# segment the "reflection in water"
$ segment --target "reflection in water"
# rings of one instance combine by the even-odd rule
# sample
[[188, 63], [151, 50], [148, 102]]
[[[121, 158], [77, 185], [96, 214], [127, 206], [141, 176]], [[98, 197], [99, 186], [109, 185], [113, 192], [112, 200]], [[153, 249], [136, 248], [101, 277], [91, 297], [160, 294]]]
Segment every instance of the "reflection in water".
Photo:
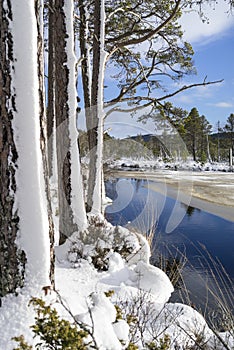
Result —
[[186, 214], [190, 217], [196, 212], [194, 211], [199, 211], [200, 213], [200, 209], [190, 206], [187, 205], [183, 203], [181, 203], [181, 207], [182, 205], [186, 210]]
[[[213, 322], [220, 319], [222, 313], [225, 308], [234, 313], [233, 301], [234, 289], [234, 223], [197, 209], [178, 202], [160, 193], [153, 192], [147, 188], [148, 181], [144, 180], [124, 179], [115, 180], [106, 182], [107, 195], [114, 200], [113, 205], [106, 207], [106, 217], [113, 224], [124, 225], [128, 224], [146, 234], [154, 230], [154, 238], [152, 244], [152, 262], [162, 267], [162, 263], [164, 259], [164, 270], [168, 271], [170, 266], [174, 275], [177, 280], [176, 289], [172, 296], [172, 301], [181, 301], [193, 304], [196, 309], [202, 309], [207, 318], [211, 317]], [[178, 222], [170, 233], [166, 233], [168, 221], [177, 222], [177, 218], [172, 216], [173, 211], [184, 218]], [[178, 272], [182, 268], [182, 274], [178, 277]]]

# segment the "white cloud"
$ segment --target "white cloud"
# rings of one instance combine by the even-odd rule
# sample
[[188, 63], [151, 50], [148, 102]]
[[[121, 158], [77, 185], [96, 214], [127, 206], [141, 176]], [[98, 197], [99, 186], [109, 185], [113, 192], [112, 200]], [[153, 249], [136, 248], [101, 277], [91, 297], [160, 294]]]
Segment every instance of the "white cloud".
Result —
[[178, 96], [174, 97], [173, 101], [175, 101], [177, 103], [181, 103], [190, 105], [193, 101], [194, 99], [192, 95], [188, 95], [182, 94], [180, 95], [176, 95]]
[[182, 28], [185, 32], [184, 35], [184, 39], [192, 43], [197, 42], [202, 40], [203, 45], [207, 40], [213, 40], [217, 39], [217, 36], [221, 35], [230, 28], [234, 25], [234, 17], [230, 14], [228, 14], [229, 8], [229, 2], [225, 2], [224, 0], [219, 0], [215, 5], [211, 5], [207, 4], [203, 6], [203, 12], [209, 20], [209, 23], [203, 23], [199, 16], [196, 12], [192, 11], [184, 13], [180, 21]]
[[[137, 121], [138, 117], [144, 114], [149, 114], [151, 110], [150, 106], [145, 108], [138, 110], [133, 117], [129, 111], [129, 113], [125, 112], [120, 112], [118, 111], [114, 112], [108, 116], [105, 122], [105, 128], [111, 128], [110, 134], [115, 137], [121, 137], [119, 138], [140, 134], [149, 134], [155, 132], [155, 124], [152, 120], [148, 120], [146, 124]], [[122, 107], [123, 110], [129, 108], [124, 104], [120, 104], [119, 107]]]
[[214, 106], [222, 108], [228, 108], [233, 107], [233, 104], [226, 102], [221, 102], [214, 104]]
[[[213, 99], [224, 83], [219, 83], [221, 84], [215, 84], [207, 86], [200, 86], [194, 87], [175, 96], [172, 100], [176, 103], [182, 103], [188, 105], [192, 105], [190, 104], [195, 102], [193, 101], [200, 102]], [[181, 87], [185, 84], [182, 84], [175, 86], [178, 88], [178, 86]], [[190, 84], [194, 83], [191, 80]], [[197, 82], [199, 82], [199, 80], [197, 77]], [[200, 81], [201, 83], [201, 78]]]

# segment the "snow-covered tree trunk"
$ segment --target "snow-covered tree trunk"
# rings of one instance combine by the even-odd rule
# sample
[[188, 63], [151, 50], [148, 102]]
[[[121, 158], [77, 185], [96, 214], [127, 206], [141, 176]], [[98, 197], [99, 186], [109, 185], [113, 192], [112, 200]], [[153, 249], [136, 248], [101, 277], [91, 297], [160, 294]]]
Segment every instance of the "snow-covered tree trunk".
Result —
[[1, 296], [16, 290], [16, 288], [25, 284], [40, 287], [50, 284], [49, 274], [50, 270], [50, 256], [49, 225], [46, 194], [40, 138], [40, 108], [37, 45], [37, 25], [35, 13], [35, 2], [24, 1], [2, 1], [0, 6], [1, 26], [1, 58], [0, 79], [1, 111], [0, 116], [1, 120], [0, 127], [1, 190], [0, 213], [1, 226], [0, 249], [0, 275], [1, 285], [0, 290]]
[[13, 93], [12, 71], [13, 67], [13, 38], [10, 29], [12, 18], [12, 11], [10, 5], [7, 9], [5, 2], [1, 2], [0, 9], [1, 32], [0, 39], [0, 53], [1, 57], [0, 62], [0, 176], [1, 182], [0, 205], [0, 297], [10, 292], [12, 292], [18, 287], [23, 285], [25, 264], [26, 260], [24, 251], [18, 247], [16, 240], [19, 230], [19, 214], [15, 206], [16, 198], [16, 177], [18, 153], [14, 138], [13, 116], [16, 112], [15, 97]]
[[77, 93], [76, 92], [76, 59], [74, 51], [73, 7], [73, 0], [55, 0], [55, 19], [54, 35], [55, 45], [55, 100], [56, 122], [56, 138], [58, 177], [59, 220], [60, 243], [63, 243], [68, 236], [78, 229], [83, 231], [87, 226], [87, 222], [83, 194], [82, 178], [79, 160], [78, 137], [76, 122]]
[[[94, 133], [93, 128], [94, 127], [93, 122], [91, 103], [91, 86], [92, 74], [90, 58], [91, 52], [91, 48], [89, 42], [89, 24], [88, 26], [89, 15], [87, 7], [87, 1], [83, 0], [79, 0], [78, 4], [79, 8], [79, 14], [80, 18], [79, 25], [79, 44], [81, 60], [80, 59], [81, 65], [81, 72], [83, 95], [85, 112], [85, 116], [87, 132], [88, 140], [89, 150], [93, 150], [93, 146], [97, 143], [92, 139], [94, 139], [93, 134]], [[90, 199], [90, 191], [89, 191], [86, 198], [87, 202], [86, 208], [88, 213], [91, 209], [91, 206], [89, 205]]]
[[43, 161], [43, 166], [44, 174], [46, 189], [47, 205], [49, 226], [50, 248], [50, 280], [54, 285], [54, 263], [55, 259], [54, 252], [54, 226], [52, 213], [51, 200], [49, 178], [49, 166], [50, 162], [48, 160], [47, 150], [48, 144], [46, 122], [45, 92], [44, 75], [44, 49], [43, 26], [43, 0], [35, 0], [35, 7], [37, 23], [37, 41], [38, 47], [37, 51], [38, 57], [38, 67], [39, 89], [39, 107], [40, 129], [40, 134], [41, 149]]
[[48, 142], [47, 146], [48, 162], [49, 175], [50, 179], [54, 174], [55, 170], [54, 168], [55, 147], [55, 139], [54, 141], [55, 133], [55, 95], [54, 97], [55, 89], [55, 64], [54, 59], [55, 61], [54, 52], [55, 48], [54, 47], [54, 0], [50, 0], [48, 10], [48, 69], [48, 85], [47, 89], [48, 93], [47, 112], [47, 136]]
[[97, 215], [102, 213], [103, 183], [103, 125], [104, 121], [103, 98], [104, 78], [104, 74], [107, 54], [104, 49], [105, 35], [105, 4], [104, 0], [95, 0], [94, 5], [95, 6], [94, 13], [94, 25], [93, 48], [93, 65], [92, 78], [91, 99], [92, 113], [91, 128], [89, 131], [90, 135], [90, 161], [89, 172], [88, 195], [88, 208], [91, 214]]
[[206, 137], [207, 149], [207, 158], [210, 163], [212, 162], [212, 160], [210, 152], [209, 136], [208, 133], [207, 135], [206, 133]]
[[90, 57], [90, 53], [91, 49], [88, 40], [88, 35], [89, 30], [88, 25], [88, 18], [89, 16], [85, 0], [79, 0], [80, 21], [79, 32], [80, 56], [81, 54], [81, 71], [83, 86], [84, 103], [86, 116], [86, 123], [88, 133], [91, 128], [90, 122], [91, 92], [91, 74]]

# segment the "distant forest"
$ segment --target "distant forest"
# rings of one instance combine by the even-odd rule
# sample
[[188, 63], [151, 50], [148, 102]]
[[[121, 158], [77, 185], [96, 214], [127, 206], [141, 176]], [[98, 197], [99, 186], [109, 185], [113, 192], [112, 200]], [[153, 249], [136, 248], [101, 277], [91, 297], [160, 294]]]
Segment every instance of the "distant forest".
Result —
[[[138, 120], [144, 122], [151, 118], [155, 121], [155, 133], [153, 134], [130, 136], [124, 139], [116, 139], [112, 137], [107, 133], [104, 134], [105, 148], [104, 159], [127, 157], [131, 157], [135, 158], [140, 157], [158, 157], [169, 160], [173, 158], [182, 159], [190, 155], [194, 161], [207, 162], [218, 162], [229, 161], [230, 148], [234, 154], [234, 114], [230, 114], [222, 128], [219, 121], [214, 127], [210, 124], [204, 115], [199, 115], [197, 108], [192, 108], [189, 113], [179, 108], [174, 108], [169, 111], [171, 112], [166, 114], [164, 110], [149, 116], [145, 115]], [[79, 130], [79, 143], [81, 156], [85, 156], [88, 152], [88, 142], [86, 132]]]

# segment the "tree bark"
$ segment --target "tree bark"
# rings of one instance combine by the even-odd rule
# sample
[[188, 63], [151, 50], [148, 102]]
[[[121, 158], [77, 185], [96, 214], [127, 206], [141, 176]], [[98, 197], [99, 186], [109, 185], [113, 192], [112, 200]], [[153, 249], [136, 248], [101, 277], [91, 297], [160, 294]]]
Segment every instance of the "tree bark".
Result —
[[69, 76], [69, 72], [66, 65], [67, 61], [67, 57], [65, 48], [66, 44], [66, 31], [64, 7], [64, 0], [55, 0], [54, 3], [54, 29], [55, 79], [55, 103], [56, 125], [56, 141], [57, 157], [58, 179], [58, 192], [59, 214], [59, 240], [60, 244], [64, 243], [67, 237], [69, 237], [77, 228], [73, 221], [73, 215], [71, 207], [71, 157], [70, 150], [69, 127], [69, 122], [68, 117], [69, 113], [68, 100], [68, 93], [67, 89]]
[[24, 280], [24, 274], [26, 259], [24, 251], [19, 249], [16, 244], [16, 240], [19, 228], [19, 218], [17, 209], [15, 208], [16, 178], [16, 174], [18, 154], [14, 140], [14, 135], [12, 123], [13, 121], [13, 113], [16, 112], [15, 97], [13, 92], [12, 79], [11, 73], [13, 68], [14, 61], [13, 52], [13, 38], [8, 26], [11, 26], [12, 16], [11, 3], [7, 1], [3, 7], [3, 2], [1, 2], [0, 9], [0, 18], [1, 22], [0, 37], [0, 53], [1, 57], [0, 62], [0, 176], [1, 182], [0, 205], [0, 297], [15, 291], [17, 287], [23, 286]]
[[40, 129], [41, 134], [40, 136], [40, 140], [42, 156], [45, 182], [47, 202], [47, 207], [49, 226], [49, 230], [48, 234], [50, 238], [50, 263], [51, 261], [50, 270], [50, 279], [52, 284], [54, 285], [55, 278], [54, 277], [54, 264], [55, 260], [54, 247], [54, 226], [52, 214], [51, 200], [49, 180], [49, 166], [50, 162], [47, 157], [47, 152], [48, 140], [46, 136], [46, 120], [45, 99], [44, 76], [44, 50], [43, 27], [43, 21], [42, 23], [43, 15], [43, 5], [41, 0], [35, 0], [35, 10], [37, 21], [37, 26], [38, 60], [38, 67], [39, 89], [39, 107]]
[[80, 20], [79, 37], [81, 60], [81, 71], [83, 91], [84, 98], [85, 114], [87, 133], [89, 149], [90, 164], [89, 165], [89, 172], [88, 189], [86, 211], [90, 212], [92, 208], [92, 192], [94, 188], [95, 179], [95, 175], [93, 173], [96, 160], [95, 151], [96, 153], [97, 139], [97, 120], [93, 114], [93, 110], [91, 107], [91, 79], [90, 54], [90, 50], [88, 42], [88, 25], [87, 12], [86, 5], [84, 0], [79, 0]]
[[[80, 17], [79, 38], [80, 47], [81, 61], [81, 72], [83, 85], [83, 89], [85, 109], [86, 113], [89, 112], [91, 105], [91, 91], [90, 86], [91, 88], [90, 73], [91, 75], [90, 66], [90, 60], [89, 56], [90, 54], [90, 50], [88, 42], [88, 27], [87, 12], [86, 5], [83, 0], [79, 0]], [[87, 118], [87, 130], [89, 130], [90, 129], [89, 124], [89, 118]]]
[[74, 51], [73, 4], [71, 0], [63, 1], [55, 0], [55, 28], [55, 90], [56, 133], [57, 162], [58, 166], [58, 188], [59, 210], [59, 222], [60, 244], [74, 232], [78, 230], [85, 230], [87, 226], [87, 220], [84, 205], [82, 176], [80, 171], [78, 143], [78, 135], [76, 121], [77, 98], [76, 83], [76, 59]]
[[104, 50], [105, 17], [103, 19], [105, 12], [104, 0], [95, 0], [94, 4], [94, 24], [93, 47], [93, 68], [92, 75], [91, 98], [91, 111], [89, 123], [89, 128], [88, 132], [90, 153], [89, 176], [88, 189], [87, 208], [94, 215], [102, 213], [103, 184], [103, 125], [104, 121], [103, 100], [104, 78], [104, 74], [106, 59], [106, 54]]
[[54, 174], [53, 163], [55, 148], [54, 150], [55, 139], [54, 141], [55, 133], [55, 92], [54, 94], [55, 86], [55, 57], [54, 53], [55, 49], [54, 44], [54, 25], [55, 27], [54, 18], [54, 0], [49, 0], [48, 15], [49, 20], [48, 27], [48, 93], [47, 116], [47, 136], [48, 142], [47, 146], [48, 168], [50, 179]]

